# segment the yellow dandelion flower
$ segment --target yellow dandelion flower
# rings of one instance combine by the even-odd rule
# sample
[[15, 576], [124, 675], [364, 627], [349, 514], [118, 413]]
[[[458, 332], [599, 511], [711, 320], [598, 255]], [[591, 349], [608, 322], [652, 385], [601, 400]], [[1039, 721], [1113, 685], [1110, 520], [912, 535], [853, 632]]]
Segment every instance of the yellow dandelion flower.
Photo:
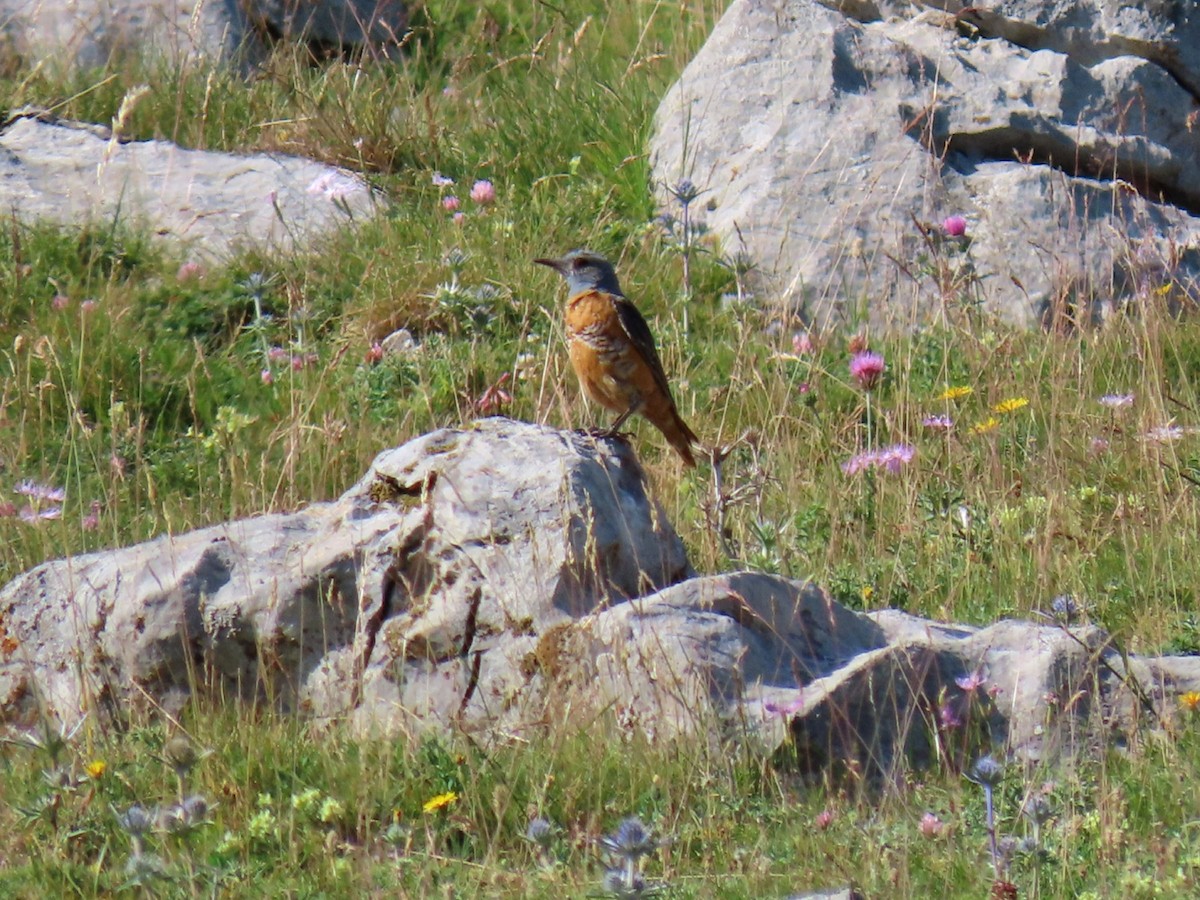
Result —
[[975, 434], [984, 434], [995, 430], [1000, 424], [999, 420], [994, 417], [990, 417], [983, 421], [979, 422], [972, 426], [971, 431]]
[[1165, 296], [1171, 292], [1174, 286], [1173, 282], [1167, 282], [1156, 289], [1155, 293], [1160, 296]]
[[860, 590], [861, 599], [865, 602], [870, 602], [874, 593], [874, 588], [870, 585], [864, 585]]
[[1200, 705], [1200, 692], [1196, 691], [1189, 691], [1181, 695], [1180, 700], [1181, 705], [1192, 712], [1196, 712]]
[[1029, 402], [1027, 398], [1023, 397], [1013, 397], [1004, 400], [998, 403], [992, 408], [994, 412], [1001, 414], [1005, 414], [1017, 411], [1027, 406]]
[[107, 766], [105, 761], [101, 760], [94, 760], [86, 765], [85, 770], [86, 774], [93, 780], [99, 779], [105, 774]]
[[970, 395], [973, 393], [973, 388], [966, 386], [955, 386], [953, 387], [948, 387], [934, 399], [941, 401], [957, 400]]
[[429, 813], [445, 807], [451, 804], [457, 800], [460, 796], [455, 792], [451, 791], [437, 795], [426, 801], [423, 807], [423, 812]]

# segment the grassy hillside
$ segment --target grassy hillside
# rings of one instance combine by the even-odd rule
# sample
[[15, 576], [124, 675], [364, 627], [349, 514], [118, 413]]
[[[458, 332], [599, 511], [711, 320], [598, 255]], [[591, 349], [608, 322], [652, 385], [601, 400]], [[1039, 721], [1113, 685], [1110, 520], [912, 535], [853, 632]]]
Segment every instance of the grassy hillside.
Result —
[[[1096, 330], [1017, 334], [974, 310], [969, 282], [950, 298], [946, 320], [902, 338], [856, 329], [816, 334], [771, 310], [769, 297], [736, 299], [745, 260], [701, 234], [684, 249], [658, 218], [644, 146], [656, 103], [719, 16], [720, 2], [430, 3], [418, 11], [406, 60], [393, 65], [311, 64], [300, 51], [283, 50], [250, 82], [193, 67], [170, 71], [134, 61], [87, 73], [5, 72], [0, 97], [107, 124], [141, 83], [153, 85], [129, 113], [125, 134], [220, 150], [268, 149], [314, 156], [363, 172], [392, 200], [386, 216], [303, 260], [246, 255], [223, 267], [197, 262], [117, 227], [65, 231], [6, 222], [0, 233], [0, 583], [43, 561], [337, 496], [379, 451], [430, 429], [496, 413], [569, 427], [600, 421], [583, 406], [563, 349], [557, 278], [530, 259], [583, 245], [608, 254], [654, 329], [684, 417], [706, 441], [728, 447], [724, 495], [715, 497], [708, 467], [686, 473], [655, 431], [637, 423], [634, 442], [699, 571], [748, 568], [816, 579], [854, 609], [893, 606], [938, 619], [982, 623], [1041, 610], [1068, 593], [1132, 652], [1195, 652], [1200, 646], [1197, 492], [1200, 488], [1200, 326], [1162, 309], [1171, 285], [1155, 285], [1139, 311]], [[664, 841], [641, 864], [667, 897], [762, 897], [855, 880], [873, 897], [986, 896], [993, 881], [981, 789], [950, 768], [914, 774], [883, 796], [854, 784], [803, 784], [780, 765], [731, 748], [659, 748], [550, 732], [541, 743], [485, 752], [467, 740], [356, 742], [342, 731], [219, 704], [186, 709], [180, 723], [208, 754], [177, 776], [164, 748], [177, 726], [151, 711], [126, 735], [86, 729], [69, 743], [16, 739], [0, 747], [0, 896], [52, 897], [141, 892], [150, 896], [583, 896], [602, 887], [599, 837], [638, 814]], [[1182, 707], [1176, 734], [1133, 742], [1069, 771], [1008, 771], [997, 792], [1001, 837], [1035, 834], [1021, 807], [1043, 784], [1054, 815], [1040, 827], [1040, 852], [1015, 850], [1007, 874], [1025, 896], [1193, 896], [1200, 873], [1197, 717]], [[205, 798], [173, 832], [161, 817], [143, 835], [130, 805], [164, 810], [189, 795]], [[854, 457], [897, 444], [914, 449], [911, 461], [847, 474]], [[887, 369], [869, 391], [850, 374], [853, 350], [879, 352]], [[410, 330], [420, 350], [380, 357], [373, 345], [400, 326]], [[554, 823], [545, 847], [523, 836], [537, 816]], [[494, 202], [469, 197], [480, 179], [494, 184]], [[912, 270], [935, 272], [938, 259], [921, 258]]]

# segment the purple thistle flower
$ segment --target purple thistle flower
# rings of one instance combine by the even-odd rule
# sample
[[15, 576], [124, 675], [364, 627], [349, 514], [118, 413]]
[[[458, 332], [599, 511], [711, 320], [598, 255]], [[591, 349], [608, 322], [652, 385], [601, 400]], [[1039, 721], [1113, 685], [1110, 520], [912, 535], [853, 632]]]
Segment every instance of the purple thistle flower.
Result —
[[453, 179], [443, 175], [439, 172], [434, 172], [431, 180], [433, 185], [439, 187], [444, 187], [453, 185], [455, 183]]
[[1098, 398], [1098, 403], [1111, 409], [1116, 409], [1131, 406], [1134, 402], [1135, 396], [1132, 394], [1107, 394]]
[[877, 450], [878, 465], [894, 474], [898, 473], [903, 465], [911, 461], [915, 454], [915, 450], [911, 445], [898, 444]]
[[942, 228], [947, 235], [953, 237], [961, 237], [965, 235], [967, 228], [967, 220], [962, 215], [952, 215], [945, 218], [942, 223]]
[[857, 454], [842, 464], [842, 469], [845, 474], [852, 476], [864, 470], [875, 468], [881, 468], [893, 474], [899, 473], [903, 465], [911, 461], [915, 455], [915, 450], [911, 445], [897, 444], [875, 450]]
[[17, 484], [13, 489], [14, 493], [40, 500], [55, 502], [62, 502], [65, 498], [65, 489], [40, 484], [31, 480], [26, 480]]
[[869, 351], [862, 351], [852, 356], [849, 367], [851, 375], [863, 390], [870, 390], [875, 387], [886, 368], [884, 357], [880, 354]]
[[982, 668], [978, 668], [972, 673], [967, 675], [956, 677], [955, 682], [960, 689], [969, 694], [975, 692], [986, 683]]
[[772, 715], [778, 715], [784, 717], [791, 717], [800, 711], [804, 707], [803, 693], [801, 692], [795, 699], [785, 704], [781, 704], [771, 700], [765, 701], [763, 705], [764, 711]]
[[965, 723], [959, 711], [953, 702], [947, 701], [940, 706], [938, 712], [938, 719], [943, 729], [950, 730], [961, 728]]
[[947, 415], [935, 415], [927, 415], [922, 421], [923, 426], [932, 430], [939, 431], [948, 431], [952, 429], [954, 425], [953, 419]]
[[53, 520], [61, 518], [62, 512], [62, 506], [54, 506], [37, 509], [31, 506], [26, 506], [20, 511], [19, 515], [20, 519], [28, 523], [35, 523], [41, 520]]

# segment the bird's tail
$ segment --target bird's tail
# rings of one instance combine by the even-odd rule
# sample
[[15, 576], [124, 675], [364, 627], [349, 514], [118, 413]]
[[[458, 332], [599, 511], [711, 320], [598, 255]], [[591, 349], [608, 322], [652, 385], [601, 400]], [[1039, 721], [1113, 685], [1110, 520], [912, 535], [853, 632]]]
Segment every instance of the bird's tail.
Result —
[[696, 460], [691, 447], [700, 443], [699, 439], [683, 420], [676, 409], [672, 408], [669, 415], [660, 427], [669, 444], [680, 456], [687, 467], [692, 468], [696, 467]]

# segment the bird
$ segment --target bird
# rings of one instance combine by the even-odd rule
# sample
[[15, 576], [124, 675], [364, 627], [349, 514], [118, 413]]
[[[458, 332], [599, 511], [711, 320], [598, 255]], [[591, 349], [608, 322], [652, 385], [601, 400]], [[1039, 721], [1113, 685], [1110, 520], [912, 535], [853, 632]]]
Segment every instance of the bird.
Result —
[[633, 303], [624, 295], [614, 268], [605, 257], [587, 250], [574, 250], [559, 258], [537, 258], [533, 262], [555, 269], [565, 280], [569, 289], [564, 318], [570, 361], [587, 398], [618, 415], [604, 436], [611, 438], [634, 413], [646, 417], [663, 435], [689, 468], [697, 465], [692, 446], [701, 442], [681, 417], [671, 392], [649, 325]]

